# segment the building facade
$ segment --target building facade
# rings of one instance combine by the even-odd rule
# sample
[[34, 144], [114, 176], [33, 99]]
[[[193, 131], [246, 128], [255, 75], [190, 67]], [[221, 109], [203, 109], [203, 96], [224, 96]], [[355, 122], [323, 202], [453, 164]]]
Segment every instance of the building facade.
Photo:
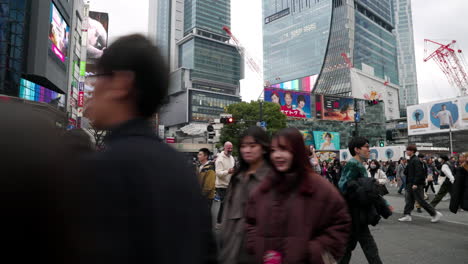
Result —
[[[370, 98], [373, 92], [377, 93], [380, 99], [384, 100], [387, 108], [385, 112], [387, 119], [399, 118], [398, 103], [399, 82], [396, 35], [393, 33], [394, 27], [392, 0], [326, 0], [320, 1], [298, 0], [294, 1], [280, 0], [263, 0], [264, 34], [264, 63], [265, 80], [273, 85], [293, 81], [286, 89], [301, 90], [301, 85], [308, 76], [315, 76], [316, 81], [313, 86], [313, 93], [330, 95], [349, 96], [364, 99]], [[372, 85], [353, 87], [361, 83], [372, 83]], [[294, 84], [294, 80], [298, 80], [299, 89]], [[356, 78], [362, 78], [356, 82]]]
[[415, 105], [419, 103], [418, 96], [417, 76], [415, 58], [414, 39], [412, 17], [411, 0], [393, 0], [396, 39], [397, 39], [399, 70], [399, 77], [401, 89], [400, 90], [400, 112], [402, 116], [406, 116], [406, 107], [410, 105]]
[[[52, 0], [0, 0], [0, 95], [8, 96], [22, 102], [31, 104], [43, 110], [49, 109], [51, 116], [67, 117], [67, 109], [72, 113], [71, 105], [73, 105], [73, 89], [71, 89], [72, 77], [79, 59], [71, 50], [77, 48], [74, 40], [80, 40], [81, 26], [77, 19], [80, 17], [80, 10], [84, 1]], [[65, 125], [66, 117], [59, 121]]]
[[[166, 130], [178, 132], [179, 128], [193, 122], [209, 123], [218, 118], [227, 106], [240, 101], [239, 91], [240, 86], [239, 82], [243, 75], [241, 63], [241, 57], [235, 46], [229, 43], [230, 38], [222, 28], [230, 25], [230, 0], [222, 0], [210, 2], [199, 0], [176, 0], [169, 3], [161, 1], [156, 1], [150, 5], [150, 37], [154, 37], [163, 54], [171, 66], [171, 82], [168, 100], [159, 112], [160, 124], [166, 126]], [[166, 15], [153, 17], [166, 9]]]

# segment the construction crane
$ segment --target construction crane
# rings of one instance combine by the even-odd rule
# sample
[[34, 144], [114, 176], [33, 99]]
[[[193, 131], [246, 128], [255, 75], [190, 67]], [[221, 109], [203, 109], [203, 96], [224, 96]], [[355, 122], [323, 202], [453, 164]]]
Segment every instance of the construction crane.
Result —
[[[263, 71], [262, 69], [257, 62], [257, 60], [252, 57], [247, 51], [238, 39], [234, 36], [229, 27], [225, 26], [222, 29], [225, 31], [232, 40], [239, 53], [244, 59], [246, 63], [252, 71], [256, 73], [258, 79], [263, 83]], [[270, 85], [268, 82], [264, 82], [264, 87], [266, 87]], [[260, 93], [259, 100], [263, 94], [263, 89], [261, 95]]]
[[253, 59], [243, 46], [238, 39], [234, 36], [229, 27], [225, 26], [224, 25], [223, 29], [229, 36], [231, 38], [240, 54], [245, 60], [247, 64], [251, 69], [252, 70], [258, 74], [261, 79], [263, 79], [263, 72], [261, 68], [257, 63], [255, 59]]
[[[456, 42], [455, 39], [448, 44], [442, 44], [425, 38], [425, 56], [424, 63], [430, 60], [434, 60], [446, 76], [450, 84], [459, 90], [462, 96], [467, 94], [468, 84], [467, 66], [461, 49], [457, 49], [455, 46]], [[429, 43], [435, 44], [439, 46], [436, 50], [429, 55], [427, 50]]]
[[[262, 82], [263, 82], [263, 71], [255, 59], [251, 56], [248, 53], [239, 40], [234, 36], [229, 27], [225, 26], [222, 29], [227, 33], [234, 43], [239, 53], [244, 59], [246, 63], [251, 69], [253, 71], [256, 73], [258, 79]], [[260, 105], [260, 112], [259, 121], [257, 125], [264, 123], [263, 120], [263, 100], [262, 95], [264, 95], [264, 90], [263, 88], [258, 98], [260, 102], [259, 107]], [[269, 86], [271, 84], [267, 82], [264, 83], [264, 88]]]

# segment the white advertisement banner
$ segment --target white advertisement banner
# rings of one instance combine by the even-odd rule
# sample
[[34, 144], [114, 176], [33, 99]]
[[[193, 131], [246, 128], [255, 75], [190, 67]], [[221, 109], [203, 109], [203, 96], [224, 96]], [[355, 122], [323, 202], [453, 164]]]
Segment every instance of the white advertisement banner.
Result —
[[[375, 147], [370, 149], [370, 156], [369, 160], [386, 161], [397, 161], [401, 158], [406, 156], [405, 155], [406, 146], [389, 146], [387, 147]], [[352, 157], [348, 149], [341, 149], [340, 152], [340, 161], [349, 161]]]
[[462, 98], [449, 99], [407, 107], [408, 125], [408, 135], [414, 135], [427, 134], [434, 133], [449, 132], [450, 130], [455, 131], [463, 129], [468, 129], [468, 97], [460, 97]]

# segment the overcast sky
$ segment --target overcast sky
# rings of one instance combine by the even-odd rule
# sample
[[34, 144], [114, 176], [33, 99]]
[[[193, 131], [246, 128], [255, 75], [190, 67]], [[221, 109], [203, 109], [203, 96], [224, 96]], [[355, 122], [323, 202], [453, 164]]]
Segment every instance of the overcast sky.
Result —
[[[425, 102], [448, 98], [456, 96], [457, 90], [449, 85], [446, 77], [433, 61], [423, 63], [425, 38], [447, 43], [457, 39], [459, 48], [468, 53], [468, 25], [466, 17], [468, 13], [468, 0], [450, 0], [446, 1], [434, 0], [412, 0], [415, 46], [419, 93], [420, 102]], [[149, 2], [154, 0], [91, 0], [91, 11], [109, 12], [109, 37], [111, 41], [117, 37], [127, 34], [137, 32], [146, 34], [148, 30], [148, 10]], [[257, 58], [261, 67], [262, 51], [262, 13], [261, 0], [231, 0], [232, 31], [252, 56]], [[246, 67], [245, 79], [241, 83], [241, 95], [244, 101], [256, 100], [262, 92], [262, 82], [259, 76]], [[468, 55], [464, 56], [468, 61]]]

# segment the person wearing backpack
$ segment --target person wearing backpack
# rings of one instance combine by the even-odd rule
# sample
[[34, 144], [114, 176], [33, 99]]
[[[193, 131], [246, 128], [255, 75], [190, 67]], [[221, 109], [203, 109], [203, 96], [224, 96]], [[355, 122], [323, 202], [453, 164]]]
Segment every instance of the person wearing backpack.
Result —
[[455, 180], [454, 173], [455, 168], [448, 162], [449, 160], [448, 156], [444, 155], [443, 154], [440, 158], [442, 159], [441, 176], [446, 177], [437, 194], [430, 204], [435, 208], [438, 204], [443, 198], [446, 194], [451, 192], [452, 184], [453, 184]]

